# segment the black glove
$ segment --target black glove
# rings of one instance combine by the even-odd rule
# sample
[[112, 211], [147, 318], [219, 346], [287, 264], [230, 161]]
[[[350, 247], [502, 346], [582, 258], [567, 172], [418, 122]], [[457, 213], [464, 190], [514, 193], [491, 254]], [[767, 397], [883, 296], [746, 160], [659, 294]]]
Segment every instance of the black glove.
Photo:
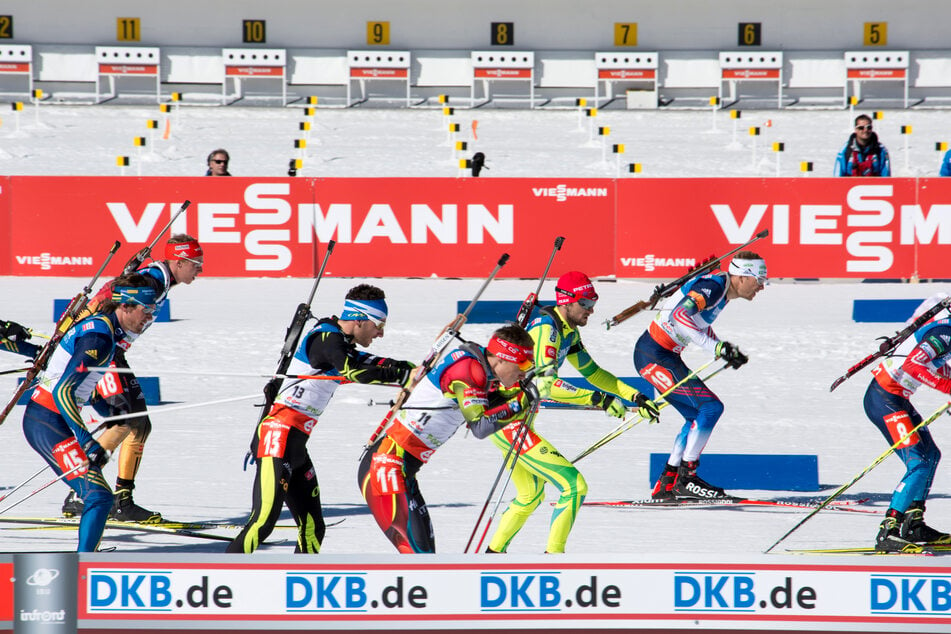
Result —
[[92, 439], [87, 445], [85, 449], [89, 467], [102, 467], [109, 461], [111, 454], [108, 450], [104, 449], [99, 443]]
[[656, 422], [658, 420], [660, 413], [660, 408], [655, 402], [647, 397], [642, 393], [638, 392], [633, 400], [639, 409], [639, 416], [652, 422]]
[[737, 369], [748, 362], [748, 357], [740, 351], [738, 347], [728, 341], [722, 341], [717, 346], [717, 356], [724, 359], [730, 367]]
[[30, 339], [32, 336], [29, 330], [16, 322], [8, 321], [0, 321], [0, 338], [4, 338], [12, 340], [22, 341]]
[[623, 418], [627, 411], [624, 403], [613, 395], [603, 392], [594, 392], [591, 397], [590, 404], [601, 408], [611, 416], [618, 418]]
[[384, 366], [397, 372], [397, 375], [394, 382], [401, 384], [399, 385], [407, 386], [412, 377], [412, 373], [416, 366], [412, 363], [408, 361], [388, 359]]

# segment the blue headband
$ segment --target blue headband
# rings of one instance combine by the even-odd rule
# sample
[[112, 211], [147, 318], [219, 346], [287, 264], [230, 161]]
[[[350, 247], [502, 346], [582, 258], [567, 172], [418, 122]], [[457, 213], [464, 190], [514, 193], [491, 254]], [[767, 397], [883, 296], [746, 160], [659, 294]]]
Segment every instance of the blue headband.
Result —
[[112, 290], [112, 301], [122, 304], [140, 304], [146, 306], [154, 306], [156, 302], [157, 293], [151, 286], [139, 287], [115, 286]]
[[385, 300], [381, 299], [365, 300], [345, 299], [344, 308], [340, 316], [341, 320], [361, 321], [368, 320], [372, 321], [378, 326], [386, 321], [388, 312]]

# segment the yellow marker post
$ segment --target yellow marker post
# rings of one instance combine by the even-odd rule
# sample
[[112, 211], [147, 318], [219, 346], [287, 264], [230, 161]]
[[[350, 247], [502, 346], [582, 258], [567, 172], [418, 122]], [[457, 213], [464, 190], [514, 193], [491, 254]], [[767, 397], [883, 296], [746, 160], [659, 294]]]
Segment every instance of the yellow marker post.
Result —
[[733, 122], [733, 139], [732, 143], [735, 147], [738, 143], [738, 126], [739, 120], [742, 116], [742, 111], [738, 110], [730, 110], [730, 116]]
[[912, 125], [902, 125], [900, 128], [900, 132], [903, 137], [904, 161], [906, 173], [910, 169], [909, 160], [909, 138], [912, 133]]
[[39, 106], [44, 94], [42, 89], [34, 89], [31, 94], [35, 108], [34, 112], [35, 116], [35, 122], [39, 124]]
[[785, 148], [783, 142], [774, 142], [771, 147], [774, 152], [776, 156], [776, 176], [779, 177], [781, 172], [780, 157]]
[[15, 116], [15, 131], [19, 132], [20, 128], [20, 113], [23, 109], [23, 102], [14, 102], [10, 104]]
[[749, 127], [749, 135], [752, 137], [751, 142], [752, 162], [752, 166], [755, 173], [757, 163], [757, 142], [756, 138], [760, 135], [761, 131], [760, 127], [756, 126]]
[[625, 151], [625, 144], [612, 144], [612, 151], [615, 155], [616, 177], [620, 177], [621, 172], [620, 161], [621, 156]]
[[717, 124], [716, 115], [720, 105], [720, 98], [715, 96], [709, 98], [709, 105], [711, 106], [712, 120], [712, 131], [717, 131]]
[[584, 112], [587, 106], [587, 100], [584, 98], [575, 98], [575, 105], [577, 109], [577, 129], [581, 132], [583, 129], [583, 119], [585, 115]]

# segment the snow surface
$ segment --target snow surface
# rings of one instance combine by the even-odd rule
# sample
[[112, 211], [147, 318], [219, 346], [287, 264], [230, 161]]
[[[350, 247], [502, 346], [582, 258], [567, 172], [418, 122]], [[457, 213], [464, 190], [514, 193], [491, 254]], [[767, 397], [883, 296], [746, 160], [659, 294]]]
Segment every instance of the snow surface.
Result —
[[[851, 133], [853, 117], [866, 110], [742, 110], [740, 119], [731, 119], [728, 111], [696, 110], [637, 111], [620, 109], [616, 102], [593, 118], [582, 118], [577, 110], [456, 109], [450, 118], [437, 109], [317, 109], [309, 134], [300, 131], [299, 124], [307, 120], [301, 108], [227, 107], [182, 107], [170, 115], [170, 135], [164, 140], [165, 119], [156, 106], [88, 106], [42, 105], [4, 114], [0, 128], [0, 173], [15, 175], [117, 175], [116, 156], [128, 155], [132, 162], [124, 174], [148, 176], [203, 176], [208, 152], [222, 146], [231, 154], [230, 172], [236, 176], [286, 176], [289, 159], [301, 157], [293, 140], [307, 138], [302, 177], [378, 176], [383, 177], [458, 176], [458, 159], [483, 151], [489, 168], [481, 177], [628, 177], [627, 163], [642, 163], [642, 177], [769, 176], [780, 176], [801, 177], [800, 161], [814, 162], [813, 176], [831, 176], [835, 157]], [[881, 141], [890, 150], [894, 176], [937, 176], [943, 153], [935, 152], [935, 141], [951, 141], [951, 121], [946, 110], [885, 110], [875, 126]], [[455, 152], [448, 130], [449, 120], [461, 125], [453, 139], [469, 143], [466, 152]], [[772, 142], [783, 142], [786, 150], [779, 155], [771, 150]], [[612, 144], [625, 144], [625, 154], [612, 155]], [[135, 137], [146, 137], [145, 149], [132, 145]], [[160, 122], [157, 130], [147, 129], [149, 119]], [[900, 135], [901, 126], [910, 126], [914, 134]], [[609, 135], [598, 137], [598, 127], [609, 128]], [[748, 134], [751, 127], [760, 127], [759, 137]]]
[[[716, 322], [719, 335], [739, 344], [752, 361], [739, 371], [724, 371], [710, 383], [727, 408], [707, 448], [707, 453], [818, 454], [821, 491], [814, 494], [748, 490], [745, 495], [819, 500], [867, 467], [887, 446], [863, 413], [861, 400], [870, 375], [865, 371], [830, 394], [829, 383], [877, 347], [876, 337], [893, 333], [898, 324], [855, 324], [851, 320], [853, 298], [923, 298], [944, 287], [929, 284], [773, 283], [751, 303], [736, 301]], [[229, 376], [229, 372], [273, 373], [286, 327], [296, 306], [308, 296], [311, 282], [303, 279], [200, 279], [171, 293], [173, 322], [155, 324], [128, 355], [139, 376], [160, 376], [164, 407], [261, 393], [265, 378]], [[800, 160], [814, 160], [817, 175], [830, 174], [835, 154], [851, 128], [849, 111], [744, 111], [735, 140], [727, 113], [718, 113], [716, 132], [711, 111], [632, 111], [603, 109], [596, 124], [611, 126], [610, 141], [628, 144], [624, 161], [644, 162], [646, 176], [772, 176], [776, 162], [765, 141], [785, 140], [782, 175], [796, 176]], [[136, 501], [172, 519], [244, 521], [250, 508], [252, 473], [241, 466], [258, 413], [251, 400], [153, 415], [154, 427], [137, 480]], [[585, 507], [568, 541], [568, 553], [760, 553], [807, 512], [755, 509], [626, 509]], [[442, 113], [437, 110], [318, 110], [302, 176], [456, 176]], [[105, 105], [81, 107], [42, 105], [38, 122], [28, 105], [18, 125], [9, 112], [0, 126], [0, 170], [7, 174], [117, 175], [115, 154], [133, 154], [132, 136], [148, 135], [145, 120], [158, 117], [157, 107]], [[206, 153], [219, 145], [230, 149], [234, 175], [283, 176], [302, 114], [295, 108], [184, 108], [172, 118], [172, 138], [149, 145], [140, 162], [142, 175], [194, 175], [204, 173]], [[490, 178], [523, 176], [612, 177], [617, 169], [574, 111], [457, 110], [464, 140], [471, 140], [471, 120], [478, 120], [478, 140], [467, 150], [487, 153]], [[368, 513], [354, 480], [362, 446], [386, 410], [368, 402], [393, 399], [394, 388], [349, 385], [341, 388], [310, 440], [328, 520], [347, 519], [327, 532], [322, 553], [395, 553]], [[494, 445], [458, 433], [420, 472], [421, 488], [430, 506], [440, 553], [461, 553], [502, 460]], [[456, 301], [470, 299], [482, 280], [380, 279], [392, 310], [385, 337], [368, 348], [373, 352], [419, 361], [456, 310]], [[638, 427], [579, 463], [594, 500], [648, 497], [648, 454], [668, 452], [682, 420], [666, 409], [659, 425]], [[653, 282], [598, 280], [601, 301], [582, 336], [598, 362], [620, 376], [633, 375], [632, 348], [651, 316], [645, 313], [608, 332], [600, 322], [652, 292]], [[899, 174], [936, 175], [940, 158], [932, 144], [950, 133], [946, 112], [887, 111], [877, 124]], [[0, 277], [0, 316], [51, 332], [53, 299], [74, 296], [86, 279]], [[778, 548], [872, 543], [880, 515], [823, 511]], [[546, 410], [537, 418], [537, 429], [570, 458], [589, 445], [617, 422], [601, 413]], [[43, 466], [21, 434], [22, 407], [17, 407], [0, 431], [0, 484], [11, 488]], [[107, 530], [103, 543], [125, 550], [221, 553], [225, 543]], [[19, 529], [0, 524], [0, 551], [74, 550], [75, 530]], [[904, 468], [890, 457], [842, 497], [868, 498], [881, 513]], [[509, 548], [514, 554], [543, 552], [554, 490]], [[944, 464], [939, 469], [926, 515], [930, 525], [951, 530], [951, 484]], [[58, 483], [8, 513], [12, 516], [57, 516], [67, 488]], [[357, 280], [325, 278], [314, 303], [315, 316], [339, 312], [344, 294]], [[536, 285], [528, 280], [501, 280], [488, 286], [484, 299], [523, 299]], [[940, 394], [924, 389], [914, 400], [925, 416], [944, 402]], [[910, 168], [905, 171], [899, 125], [913, 125]], [[260, 551], [286, 553], [293, 549], [294, 531], [278, 528], [273, 538], [287, 541]], [[755, 169], [747, 126], [771, 124], [760, 139]], [[465, 337], [483, 342], [494, 326], [471, 324], [464, 328]], [[931, 426], [939, 446], [948, 444], [947, 418]], [[0, 395], [13, 392], [16, 378], [0, 375]], [[694, 368], [709, 358], [691, 349], [685, 357]], [[0, 369], [17, 366], [18, 356], [1, 354]], [[25, 488], [30, 492], [49, 479], [48, 471]], [[565, 250], [585, 248], [566, 234]], [[547, 282], [541, 298], [551, 298], [554, 282]]]
[[[748, 491], [751, 496], [780, 496], [786, 499], [822, 498], [871, 463], [887, 446], [863, 413], [861, 401], [869, 376], [865, 371], [829, 394], [830, 381], [877, 347], [874, 337], [894, 331], [890, 324], [852, 324], [852, 298], [923, 297], [938, 289], [932, 285], [780, 284], [772, 284], [751, 303], [732, 303], [717, 322], [720, 335], [740, 344], [752, 361], [740, 370], [723, 372], [710, 383], [727, 407], [708, 447], [707, 453], [819, 454], [820, 483], [830, 488], [815, 494]], [[162, 395], [168, 406], [256, 394], [264, 378], [228, 376], [235, 372], [272, 373], [292, 310], [310, 292], [308, 280], [201, 279], [172, 293], [172, 323], [157, 323], [134, 347], [128, 357], [141, 376], [161, 375]], [[250, 507], [251, 471], [242, 471], [242, 460], [258, 414], [251, 400], [153, 415], [154, 428], [137, 481], [136, 500], [171, 519], [243, 521]], [[759, 554], [807, 512], [722, 509], [626, 509], [587, 507], [582, 510], [568, 543], [570, 553], [738, 553]], [[360, 449], [386, 410], [368, 402], [392, 399], [394, 388], [350, 385], [341, 387], [308, 444], [318, 469], [327, 519], [348, 518], [342, 525], [328, 529], [322, 553], [389, 553], [394, 551], [366, 510], [354, 479]], [[500, 464], [501, 454], [493, 445], [458, 433], [420, 472], [421, 488], [431, 508], [439, 553], [461, 553]], [[369, 348], [376, 353], [419, 360], [454, 312], [456, 300], [471, 297], [480, 280], [405, 280], [380, 279], [392, 309], [386, 335]], [[648, 454], [669, 451], [680, 417], [665, 409], [660, 425], [637, 427], [579, 463], [594, 500], [648, 497]], [[640, 281], [598, 282], [601, 301], [582, 337], [601, 364], [619, 375], [632, 375], [632, 344], [649, 320], [645, 313], [609, 332], [598, 322], [650, 293], [651, 285]], [[52, 327], [50, 298], [75, 294], [78, 279], [0, 278], [0, 294], [7, 299], [3, 314], [47, 331]], [[822, 511], [782, 545], [807, 547], [871, 541], [880, 516]], [[571, 457], [614, 426], [615, 420], [597, 412], [543, 410], [536, 428]], [[21, 406], [8, 418], [0, 451], [5, 486], [20, 483], [43, 465], [20, 433]], [[106, 531], [105, 544], [128, 550], [161, 548], [177, 552], [221, 552], [222, 543]], [[74, 531], [12, 529], [1, 527], [2, 550], [73, 549]], [[903, 471], [899, 461], [891, 457], [843, 496], [846, 500], [867, 497], [884, 512], [890, 491]], [[543, 552], [550, 509], [546, 501], [512, 544], [510, 553]], [[950, 485], [945, 466], [940, 467], [926, 516], [936, 527], [951, 527]], [[67, 488], [60, 483], [13, 510], [10, 515], [57, 516]], [[327, 279], [321, 283], [314, 306], [317, 315], [339, 312], [343, 295], [355, 280]], [[490, 284], [484, 299], [519, 299], [535, 288], [529, 281], [503, 280]], [[915, 400], [925, 415], [943, 402], [939, 394], [924, 390]], [[472, 324], [463, 328], [466, 337], [483, 342], [494, 326]], [[292, 540], [268, 551], [292, 551], [293, 531], [279, 528], [274, 538]], [[941, 419], [932, 428], [939, 445], [946, 444], [948, 420]], [[11, 393], [15, 379], [0, 376], [0, 393]], [[707, 358], [694, 350], [686, 358], [695, 368]], [[15, 356], [3, 355], [4, 367], [15, 366]], [[49, 479], [47, 471], [29, 490]], [[553, 292], [549, 281], [542, 295]]]

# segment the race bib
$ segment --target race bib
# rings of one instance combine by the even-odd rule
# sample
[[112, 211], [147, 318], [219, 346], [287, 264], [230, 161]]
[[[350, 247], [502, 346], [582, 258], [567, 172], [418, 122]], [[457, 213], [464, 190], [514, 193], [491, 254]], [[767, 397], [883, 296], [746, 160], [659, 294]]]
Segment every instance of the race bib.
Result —
[[[501, 431], [509, 444], [514, 446], [522, 432], [522, 424], [520, 420], [505, 426]], [[529, 429], [522, 442], [519, 454], [520, 456], [534, 447], [540, 440], [533, 430]]]
[[77, 438], [73, 437], [59, 443], [53, 447], [52, 454], [59, 468], [62, 473], [72, 472], [64, 478], [67, 480], [72, 480], [83, 476], [87, 473], [87, 469], [84, 465], [88, 462], [86, 455], [80, 446]]
[[260, 426], [260, 432], [257, 453], [257, 458], [283, 458], [285, 451], [290, 430], [290, 426], [272, 418], [263, 420]]
[[[891, 436], [893, 445], [897, 443], [915, 427], [907, 412], [901, 411], [884, 416], [884, 421]], [[920, 439], [916, 431], [904, 440], [896, 447], [900, 449], [908, 448], [918, 443]]]
[[376, 453], [371, 457], [370, 474], [370, 489], [373, 495], [383, 496], [405, 493], [405, 483], [403, 473], [404, 458], [390, 454]]
[[641, 372], [642, 377], [647, 380], [662, 393], [666, 392], [677, 383], [670, 371], [665, 368], [654, 363], [645, 367]]
[[[96, 390], [102, 397], [106, 398], [118, 396], [124, 392], [118, 373], [110, 372], [103, 375], [101, 379], [97, 383]], [[114, 363], [110, 367], [115, 367]]]

